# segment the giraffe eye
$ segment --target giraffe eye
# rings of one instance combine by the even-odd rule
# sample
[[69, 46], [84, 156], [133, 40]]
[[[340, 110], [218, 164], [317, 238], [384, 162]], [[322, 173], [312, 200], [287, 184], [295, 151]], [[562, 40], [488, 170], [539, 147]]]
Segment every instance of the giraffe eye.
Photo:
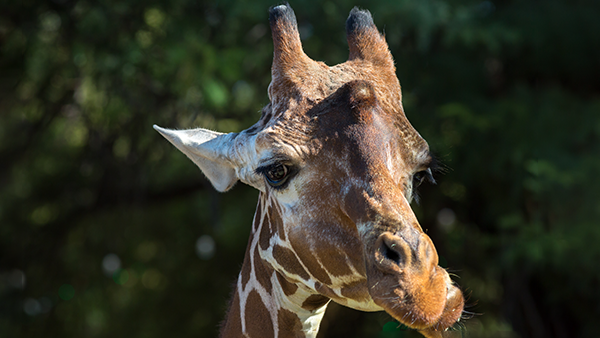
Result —
[[412, 195], [411, 197], [418, 205], [419, 201], [419, 197], [417, 189], [422, 183], [426, 180], [433, 184], [437, 184], [434, 178], [433, 177], [431, 168], [428, 168], [428, 169], [421, 171], [418, 172], [413, 175], [412, 182]]
[[423, 181], [427, 180], [430, 182], [435, 184], [435, 181], [433, 177], [432, 172], [430, 168], [427, 169], [422, 171], [418, 172], [413, 175], [413, 189], [419, 186], [423, 183]]
[[264, 175], [268, 183], [273, 187], [279, 187], [283, 185], [287, 181], [288, 177], [289, 170], [287, 166], [281, 164], [276, 164], [265, 169]]
[[425, 179], [427, 174], [426, 171], [421, 171], [416, 173], [415, 173], [413, 177], [413, 188], [415, 188], [421, 185]]

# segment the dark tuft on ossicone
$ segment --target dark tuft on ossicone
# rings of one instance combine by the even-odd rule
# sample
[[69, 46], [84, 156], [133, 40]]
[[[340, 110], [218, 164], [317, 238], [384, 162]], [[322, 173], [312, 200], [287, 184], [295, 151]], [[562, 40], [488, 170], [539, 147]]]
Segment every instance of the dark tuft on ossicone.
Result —
[[288, 24], [292, 24], [293, 26], [297, 26], [295, 14], [291, 7], [287, 3], [279, 5], [271, 7], [269, 10], [269, 20], [272, 25], [281, 20]]
[[346, 31], [349, 36], [357, 32], [373, 27], [374, 23], [371, 14], [368, 10], [362, 10], [355, 6], [351, 11], [348, 18], [346, 22]]

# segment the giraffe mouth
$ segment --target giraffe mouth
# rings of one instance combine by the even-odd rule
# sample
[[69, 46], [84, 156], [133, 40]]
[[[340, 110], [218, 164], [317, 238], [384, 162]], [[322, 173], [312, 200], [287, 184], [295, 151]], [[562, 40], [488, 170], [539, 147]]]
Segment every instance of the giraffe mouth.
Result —
[[374, 302], [382, 308], [398, 321], [411, 328], [427, 331], [443, 331], [451, 326], [460, 319], [464, 305], [463, 293], [453, 283], [445, 270], [437, 265], [438, 261], [437, 254], [429, 237], [422, 233], [411, 239], [386, 232], [379, 236], [375, 242], [374, 247], [366, 261], [367, 282], [370, 294]]

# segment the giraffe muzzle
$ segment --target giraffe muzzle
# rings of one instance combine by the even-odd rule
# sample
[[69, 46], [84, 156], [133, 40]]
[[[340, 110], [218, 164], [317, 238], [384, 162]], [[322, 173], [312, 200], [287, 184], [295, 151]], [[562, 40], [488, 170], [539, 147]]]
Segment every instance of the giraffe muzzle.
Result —
[[407, 229], [400, 233], [382, 232], [375, 241], [371, 254], [370, 264], [367, 259], [367, 276], [369, 288], [369, 292], [375, 303], [382, 307], [391, 315], [404, 324], [415, 329], [430, 331], [444, 330], [455, 323], [460, 317], [464, 304], [462, 293], [453, 283], [444, 269], [438, 266], [438, 255], [430, 238], [422, 232]]

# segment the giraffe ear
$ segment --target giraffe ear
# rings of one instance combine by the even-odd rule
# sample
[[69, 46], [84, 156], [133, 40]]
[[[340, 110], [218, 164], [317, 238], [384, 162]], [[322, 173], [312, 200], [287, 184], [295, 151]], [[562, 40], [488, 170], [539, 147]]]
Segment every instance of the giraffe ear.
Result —
[[224, 134], [200, 128], [184, 130], [174, 130], [166, 129], [153, 125], [156, 130], [197, 165], [210, 181], [216, 190], [223, 192], [229, 190], [238, 180], [232, 159], [229, 158], [228, 151], [231, 138], [231, 134]]

